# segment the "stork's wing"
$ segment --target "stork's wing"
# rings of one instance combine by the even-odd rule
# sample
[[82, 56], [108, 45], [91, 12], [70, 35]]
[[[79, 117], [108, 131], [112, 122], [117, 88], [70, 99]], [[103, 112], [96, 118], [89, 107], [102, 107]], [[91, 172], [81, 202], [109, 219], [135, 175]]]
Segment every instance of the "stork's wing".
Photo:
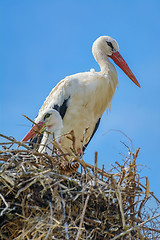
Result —
[[87, 144], [84, 145], [82, 151], [83, 149], [83, 153], [84, 152], [90, 142], [98, 128], [100, 123], [101, 118], [99, 118], [96, 124], [93, 132]]
[[37, 117], [38, 118], [41, 113], [42, 112], [46, 109], [51, 108], [57, 110], [60, 114], [62, 118], [63, 119], [68, 107], [68, 103], [71, 96], [71, 91], [70, 91], [72, 87], [67, 78], [61, 80], [52, 90], [39, 111], [39, 113]]
[[[54, 109], [58, 111], [62, 118], [63, 119], [67, 110], [68, 106], [69, 98], [70, 100], [70, 95], [68, 91], [64, 91], [65, 82], [63, 79], [62, 81], [58, 83], [56, 87], [54, 87], [47, 98], [39, 111], [38, 115], [35, 120], [35, 122], [38, 121], [38, 120], [41, 115], [41, 114], [45, 109], [50, 108]], [[31, 145], [33, 149], [36, 145], [39, 146], [43, 137], [43, 133], [38, 135], [37, 135], [33, 138], [30, 141], [30, 147]], [[66, 89], [68, 89], [67, 87]]]
[[53, 105], [53, 109], [57, 110], [60, 114], [62, 118], [63, 119], [68, 107], [68, 102], [70, 98], [70, 95], [66, 100], [65, 98], [62, 104], [62, 105], [55, 104]]

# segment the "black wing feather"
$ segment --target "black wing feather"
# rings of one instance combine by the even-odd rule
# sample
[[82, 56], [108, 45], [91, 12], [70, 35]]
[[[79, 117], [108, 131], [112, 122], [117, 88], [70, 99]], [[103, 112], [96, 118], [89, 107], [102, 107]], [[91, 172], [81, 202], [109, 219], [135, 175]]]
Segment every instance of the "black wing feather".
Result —
[[60, 106], [57, 104], [54, 105], [53, 109], [57, 110], [60, 114], [62, 118], [63, 119], [67, 110], [68, 106], [68, 102], [70, 98], [70, 95], [68, 98], [64, 100], [63, 104]]
[[99, 118], [96, 124], [93, 132], [87, 144], [84, 145], [82, 151], [83, 149], [83, 153], [84, 152], [90, 142], [98, 128], [100, 123], [101, 118]]
[[[57, 104], [54, 105], [53, 109], [57, 110], [61, 116], [62, 118], [63, 119], [67, 110], [68, 106], [68, 102], [70, 98], [70, 95], [68, 98], [64, 100], [63, 104], [60, 106]], [[34, 146], [38, 145], [38, 147], [43, 137], [43, 133], [39, 135], [37, 135], [33, 138], [30, 140], [29, 146], [31, 146], [31, 148], [34, 148]]]

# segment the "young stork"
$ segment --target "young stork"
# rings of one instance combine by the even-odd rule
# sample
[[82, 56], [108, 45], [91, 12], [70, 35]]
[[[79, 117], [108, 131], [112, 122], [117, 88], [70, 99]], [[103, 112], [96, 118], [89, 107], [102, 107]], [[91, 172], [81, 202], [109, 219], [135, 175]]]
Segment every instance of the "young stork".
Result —
[[[63, 120], [63, 126], [61, 130], [61, 134], [64, 135], [72, 130], [74, 131], [75, 139], [75, 143], [76, 149], [78, 154], [82, 154], [85, 149], [95, 133], [99, 125], [101, 117], [104, 112], [110, 105], [115, 92], [116, 87], [118, 84], [118, 79], [116, 70], [113, 64], [109, 60], [110, 57], [125, 73], [139, 88], [140, 86], [138, 82], [130, 69], [127, 64], [118, 51], [119, 49], [117, 42], [112, 38], [108, 36], [101, 36], [93, 43], [92, 52], [95, 59], [100, 66], [101, 70], [100, 72], [95, 72], [93, 69], [89, 72], [78, 73], [67, 77], [60, 81], [52, 90], [39, 111], [38, 115], [35, 121], [38, 125], [41, 120], [42, 112], [48, 109], [54, 109], [58, 111], [60, 115]], [[72, 148], [72, 142], [66, 137], [62, 137], [61, 144], [68, 148]], [[27, 139], [28, 140], [33, 136], [29, 131]], [[26, 141], [25, 137], [22, 141]]]
[[43, 136], [40, 142], [40, 144], [38, 150], [41, 153], [47, 153], [48, 155], [52, 155], [53, 151], [53, 139], [55, 139], [59, 144], [61, 140], [61, 131], [63, 127], [63, 122], [61, 117], [58, 111], [54, 109], [47, 109], [40, 113], [38, 119], [35, 120], [35, 124], [28, 133], [23, 139], [22, 141], [27, 141], [31, 138], [34, 137], [35, 134], [39, 133], [43, 134]]

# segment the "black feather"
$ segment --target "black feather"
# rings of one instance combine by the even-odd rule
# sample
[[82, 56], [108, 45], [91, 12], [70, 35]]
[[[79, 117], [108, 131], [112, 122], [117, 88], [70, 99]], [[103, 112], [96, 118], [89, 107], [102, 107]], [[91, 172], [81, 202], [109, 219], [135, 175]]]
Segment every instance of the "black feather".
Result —
[[70, 95], [68, 98], [64, 100], [63, 104], [60, 106], [57, 104], [54, 105], [53, 109], [57, 110], [60, 114], [62, 118], [63, 119], [67, 110], [68, 106], [68, 102], [70, 98]]
[[37, 135], [30, 139], [29, 144], [29, 145], [31, 148], [32, 149], [38, 149], [39, 146], [43, 137], [43, 134], [37, 134]]
[[[68, 102], [70, 98], [70, 95], [68, 98], [64, 100], [63, 104], [60, 106], [57, 104], [54, 105], [53, 109], [57, 110], [61, 116], [62, 118], [63, 119], [67, 110], [68, 106]], [[37, 135], [30, 140], [29, 146], [31, 146], [31, 148], [36, 148], [34, 147], [38, 148], [36, 147], [40, 145], [38, 144], [40, 144], [43, 137], [43, 133], [38, 135]]]
[[84, 152], [90, 142], [98, 128], [100, 123], [101, 118], [99, 118], [96, 124], [93, 132], [88, 142], [88, 143], [83, 146], [82, 151]]

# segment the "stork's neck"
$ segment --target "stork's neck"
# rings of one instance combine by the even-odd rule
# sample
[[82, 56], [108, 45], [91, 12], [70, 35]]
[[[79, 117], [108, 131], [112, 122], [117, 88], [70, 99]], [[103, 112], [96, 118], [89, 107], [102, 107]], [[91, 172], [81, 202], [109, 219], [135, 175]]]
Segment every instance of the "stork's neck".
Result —
[[108, 74], [110, 71], [112, 75], [112, 72], [116, 72], [116, 70], [114, 66], [109, 60], [107, 55], [104, 51], [104, 50], [100, 48], [99, 44], [97, 44], [96, 41], [93, 45], [92, 50], [93, 55], [95, 59], [99, 65], [101, 69], [101, 73], [106, 74]]
[[108, 72], [113, 70], [114, 71], [115, 71], [115, 67], [114, 66], [109, 60], [107, 54], [100, 49], [95, 48], [97, 49], [94, 50], [93, 48], [93, 54], [95, 59], [99, 65], [101, 70], [101, 73], [106, 74], [108, 74]]
[[38, 151], [38, 152], [43, 153], [48, 153], [46, 154], [51, 155], [53, 150], [53, 142], [52, 144], [53, 139], [53, 135], [48, 133], [49, 132], [44, 131], [42, 140], [41, 141]]
[[107, 80], [110, 84], [108, 88], [109, 93], [110, 92], [113, 92], [113, 96], [115, 91], [117, 84], [118, 86], [118, 79], [117, 72], [114, 66], [109, 60], [107, 54], [100, 48], [95, 44], [94, 46], [93, 44], [93, 50], [92, 48], [93, 55], [95, 59], [99, 65], [101, 70], [100, 73], [104, 75]]
[[[58, 140], [61, 135], [61, 131], [62, 125], [58, 125], [56, 126], [52, 126], [47, 128], [47, 131], [51, 133], [53, 132], [54, 134], [54, 136], [55, 138], [57, 142]], [[51, 134], [48, 135], [52, 135], [52, 137], [53, 139], [53, 135]]]

